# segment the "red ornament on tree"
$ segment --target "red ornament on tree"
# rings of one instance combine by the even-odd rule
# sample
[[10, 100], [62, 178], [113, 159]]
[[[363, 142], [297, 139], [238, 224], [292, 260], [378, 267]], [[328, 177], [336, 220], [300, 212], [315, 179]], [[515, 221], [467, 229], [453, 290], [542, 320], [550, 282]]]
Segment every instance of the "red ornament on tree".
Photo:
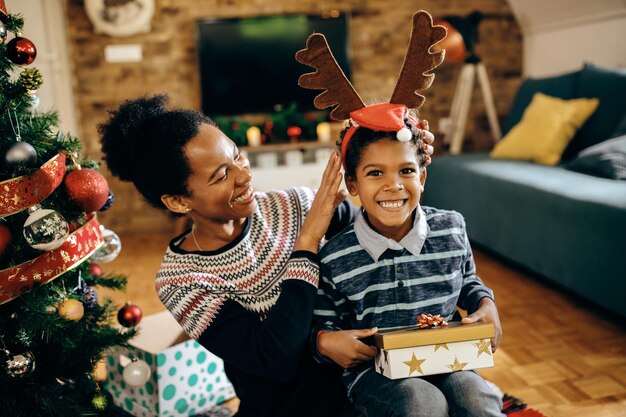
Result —
[[106, 203], [109, 193], [109, 187], [105, 178], [97, 171], [90, 169], [76, 169], [67, 174], [64, 180], [65, 191], [70, 201], [75, 205], [86, 212], [91, 212], [99, 210]]
[[136, 305], [127, 302], [126, 305], [119, 310], [117, 317], [120, 324], [125, 327], [132, 327], [137, 325], [141, 320], [142, 316], [142, 312], [140, 308]]
[[101, 276], [103, 272], [103, 271], [102, 267], [99, 264], [95, 263], [91, 263], [88, 270], [89, 274], [93, 275], [94, 276]]
[[12, 234], [10, 230], [4, 223], [0, 223], [0, 256], [1, 258], [4, 254], [7, 248], [12, 240]]
[[0, 12], [1, 12], [5, 15], [9, 14], [8, 13], [5, 3], [5, 0], [0, 0]]
[[34, 61], [37, 55], [37, 50], [33, 42], [26, 38], [18, 36], [9, 41], [6, 47], [6, 53], [9, 59], [14, 63], [18, 65], [29, 65]]

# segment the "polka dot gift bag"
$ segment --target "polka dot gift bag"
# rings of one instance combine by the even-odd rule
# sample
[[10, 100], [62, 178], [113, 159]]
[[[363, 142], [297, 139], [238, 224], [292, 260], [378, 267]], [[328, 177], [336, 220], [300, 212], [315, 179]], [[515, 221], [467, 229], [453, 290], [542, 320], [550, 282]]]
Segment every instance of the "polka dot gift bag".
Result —
[[192, 340], [184, 340], [183, 330], [168, 311], [144, 317], [140, 324], [138, 335], [130, 341], [131, 349], [121, 349], [108, 355], [106, 359], [107, 371], [106, 389], [110, 392], [116, 405], [134, 416], [141, 417], [168, 417], [191, 416], [203, 413], [235, 396], [234, 389], [226, 377], [222, 360], [217, 357]]

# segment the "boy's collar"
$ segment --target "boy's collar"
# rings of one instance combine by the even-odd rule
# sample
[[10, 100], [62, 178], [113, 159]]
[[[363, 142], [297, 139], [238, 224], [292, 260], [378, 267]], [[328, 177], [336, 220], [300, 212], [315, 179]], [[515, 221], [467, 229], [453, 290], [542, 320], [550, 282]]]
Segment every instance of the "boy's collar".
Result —
[[429, 229], [425, 214], [419, 205], [415, 213], [415, 217], [412, 228], [406, 236], [399, 242], [385, 237], [371, 228], [367, 220], [364, 211], [360, 210], [354, 223], [355, 234], [360, 244], [376, 263], [387, 249], [398, 250], [405, 249], [415, 256], [419, 256], [425, 242]]

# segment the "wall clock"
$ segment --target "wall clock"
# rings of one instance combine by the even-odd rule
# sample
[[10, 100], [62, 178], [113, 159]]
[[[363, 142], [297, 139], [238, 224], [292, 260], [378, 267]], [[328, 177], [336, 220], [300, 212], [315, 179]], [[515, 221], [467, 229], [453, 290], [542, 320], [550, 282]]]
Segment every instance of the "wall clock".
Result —
[[84, 2], [87, 14], [94, 26], [94, 32], [105, 34], [111, 36], [131, 36], [136, 34], [149, 32], [151, 28], [150, 23], [154, 14], [155, 7], [154, 0], [85, 0]]

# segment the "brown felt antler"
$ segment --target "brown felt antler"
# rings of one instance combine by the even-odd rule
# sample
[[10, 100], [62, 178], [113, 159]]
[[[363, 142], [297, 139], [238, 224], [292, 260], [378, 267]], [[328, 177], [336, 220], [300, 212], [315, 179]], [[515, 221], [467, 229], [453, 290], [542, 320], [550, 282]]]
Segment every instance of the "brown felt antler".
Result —
[[419, 108], [426, 99], [415, 91], [427, 89], [433, 82], [435, 75], [429, 72], [442, 63], [445, 56], [445, 49], [435, 53], [429, 52], [432, 46], [445, 38], [447, 32], [444, 26], [433, 26], [433, 20], [429, 13], [422, 10], [415, 13], [413, 17], [413, 28], [408, 48], [400, 75], [390, 101], [394, 104], [404, 104], [409, 108]]
[[315, 108], [324, 109], [336, 105], [329, 115], [335, 120], [344, 120], [350, 117], [349, 113], [365, 107], [364, 103], [337, 63], [323, 34], [315, 33], [308, 38], [306, 48], [296, 53], [296, 60], [301, 63], [315, 68], [317, 72], [300, 75], [298, 82], [300, 86], [309, 89], [325, 90], [314, 98]]

